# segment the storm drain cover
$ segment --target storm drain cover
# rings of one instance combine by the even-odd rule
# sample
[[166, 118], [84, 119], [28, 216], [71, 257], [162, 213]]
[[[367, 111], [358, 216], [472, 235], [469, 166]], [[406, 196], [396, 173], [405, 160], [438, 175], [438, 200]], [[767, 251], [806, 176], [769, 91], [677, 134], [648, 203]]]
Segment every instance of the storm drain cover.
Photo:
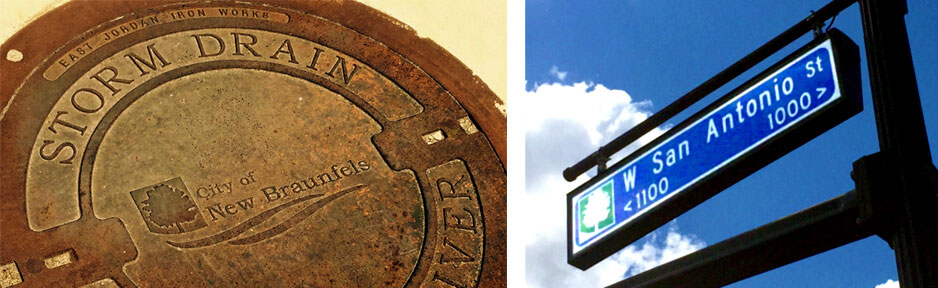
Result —
[[0, 283], [4, 287], [53, 287], [98, 284], [124, 287], [261, 286], [297, 287], [487, 287], [505, 285], [505, 117], [494, 94], [453, 56], [386, 15], [358, 3], [279, 2], [271, 4], [240, 2], [155, 3], [131, 1], [69, 3], [35, 21], [3, 45], [0, 168]]

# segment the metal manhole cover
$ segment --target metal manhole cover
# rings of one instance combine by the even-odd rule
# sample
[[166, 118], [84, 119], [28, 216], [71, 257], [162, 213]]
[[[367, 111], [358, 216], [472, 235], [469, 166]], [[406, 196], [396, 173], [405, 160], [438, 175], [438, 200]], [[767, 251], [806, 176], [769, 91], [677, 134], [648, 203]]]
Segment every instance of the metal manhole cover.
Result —
[[[91, 283], [160, 287], [175, 286], [450, 287], [505, 286], [505, 179], [504, 160], [505, 118], [494, 105], [496, 97], [450, 54], [381, 13], [357, 3], [278, 2], [270, 5], [239, 2], [204, 2], [181, 4], [138, 2], [69, 3], [34, 22], [1, 47], [4, 54], [13, 49], [27, 55], [20, 61], [3, 61], [0, 165], [0, 284], [28, 287], [78, 286]], [[93, 18], [62, 20], [93, 11]]]

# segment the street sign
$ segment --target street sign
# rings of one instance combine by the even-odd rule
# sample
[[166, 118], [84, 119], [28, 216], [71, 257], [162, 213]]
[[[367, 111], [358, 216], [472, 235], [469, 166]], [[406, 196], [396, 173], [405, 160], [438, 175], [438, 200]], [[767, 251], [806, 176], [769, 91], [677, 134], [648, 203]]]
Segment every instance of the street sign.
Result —
[[586, 269], [743, 178], [820, 134], [861, 111], [858, 47], [838, 30], [833, 29], [824, 37], [816, 39], [627, 157], [567, 195], [568, 231], [568, 263], [581, 269]]

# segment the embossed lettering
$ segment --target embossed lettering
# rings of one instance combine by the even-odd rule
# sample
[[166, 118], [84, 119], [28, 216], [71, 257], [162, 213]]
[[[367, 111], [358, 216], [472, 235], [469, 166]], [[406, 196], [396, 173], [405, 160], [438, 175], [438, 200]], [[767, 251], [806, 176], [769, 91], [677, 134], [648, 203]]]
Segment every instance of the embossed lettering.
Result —
[[460, 183], [464, 180], [465, 176], [460, 174], [460, 178], [455, 182], [455, 185], [446, 178], [441, 178], [436, 181], [439, 192], [441, 199], [452, 198], [459, 198], [472, 199], [470, 190], [462, 191], [457, 191], [456, 185], [460, 185]]
[[250, 10], [244, 9], [230, 8], [219, 8], [218, 10], [220, 15], [226, 16], [230, 16], [251, 17], [256, 18], [265, 19], [269, 18], [269, 13], [265, 11]]
[[322, 173], [315, 176], [301, 179], [297, 179], [290, 183], [286, 183], [276, 186], [268, 186], [260, 189], [268, 203], [286, 198], [292, 194], [309, 193], [308, 191], [314, 188], [362, 173], [371, 169], [367, 161], [357, 161], [347, 160], [346, 162], [332, 165]]
[[59, 124], [77, 131], [83, 136], [85, 131], [88, 126], [79, 126], [70, 122], [64, 120], [58, 119], [63, 115], [68, 113], [64, 111], [58, 111], [52, 122], [47, 128], [49, 130], [56, 134], [58, 133], [54, 125]]
[[213, 184], [208, 185], [200, 187], [196, 189], [196, 196], [207, 200], [217, 195], [222, 193], [229, 194], [233, 192], [232, 182], [228, 181], [227, 183]]
[[62, 150], [66, 148], [72, 149], [71, 150], [70, 156], [66, 159], [60, 161], [59, 164], [71, 164], [76, 155], [76, 148], [73, 144], [69, 142], [65, 142], [58, 145], [50, 156], [42, 152], [45, 151], [45, 147], [55, 142], [51, 140], [44, 140], [39, 152], [40, 152], [40, 157], [45, 160], [52, 160], [58, 157]]
[[276, 187], [272, 186], [268, 186], [261, 189], [262, 192], [265, 196], [268, 202], [276, 200], [280, 198], [281, 198], [281, 196], [277, 191]]
[[233, 210], [237, 207], [233, 204], [228, 204], [225, 206], [225, 210], [229, 215], [233, 215], [237, 213], [239, 211], [237, 210]]
[[150, 62], [145, 60], [139, 56], [131, 52], [130, 52], [124, 56], [131, 60], [141, 73], [140, 76], [143, 76], [149, 73], [149, 71], [145, 71], [141, 65], [142, 64], [147, 67], [151, 70], [157, 70], [156, 61], [154, 60], [159, 60], [161, 68], [172, 63], [166, 61], [158, 51], [154, 48], [154, 44], [150, 44], [146, 46], [146, 47]]
[[476, 260], [471, 255], [464, 250], [460, 248], [448, 239], [449, 238], [443, 237], [444, 246], [452, 248], [451, 250], [456, 251], [459, 255], [451, 257], [447, 257], [446, 252], [441, 253], [440, 262], [441, 264], [450, 263], [458, 263], [471, 262]]
[[[71, 98], [71, 102], [74, 108], [80, 112], [89, 113], [94, 113], [100, 110], [104, 105], [104, 99], [102, 95], [98, 92], [92, 89], [86, 88], [82, 88], [73, 93]], [[80, 92], [84, 92], [88, 94], [94, 95], [98, 103], [96, 107], [90, 108], [86, 106], [79, 104], [78, 97]]]
[[469, 279], [477, 279], [482, 260], [484, 245], [485, 227], [483, 222], [475, 220], [482, 217], [478, 201], [478, 195], [465, 162], [459, 159], [455, 159], [428, 169], [426, 173], [430, 180], [437, 184], [440, 196], [437, 208], [438, 222], [443, 228], [437, 231], [436, 252], [430, 266], [428, 274], [435, 276], [424, 280], [424, 286], [433, 286], [470, 287], [476, 284]]
[[199, 9], [195, 10], [178, 11], [175, 13], [169, 13], [169, 14], [173, 20], [177, 20], [196, 17], [205, 17], [206, 15], [205, 11], [202, 9]]
[[[318, 186], [317, 182], [314, 179], [310, 178], [309, 179], [305, 179], [301, 180], [301, 181], [306, 188], [307, 189], [311, 189]], [[309, 183], [311, 182], [312, 184]]]
[[335, 175], [337, 178], [337, 180], [343, 178], [338, 173], [336, 165], [332, 165], [331, 168], [333, 175]]
[[291, 187], [294, 193], [299, 193], [307, 190], [300, 184], [301, 183], [295, 182], [289, 187]]
[[296, 61], [295, 55], [293, 51], [292, 45], [289, 39], [285, 39], [278, 50], [271, 56], [270, 57], [271, 59], [275, 59], [279, 60], [278, 55], [278, 54], [283, 53], [287, 53], [290, 57], [290, 62], [295, 64], [299, 64], [300, 63]]
[[[223, 40], [219, 37], [215, 35], [211, 34], [196, 34], [191, 36], [195, 39], [197, 44], [200, 54], [199, 58], [204, 57], [220, 56], [225, 50], [225, 44]], [[218, 51], [213, 53], [206, 53], [204, 44], [201, 37], [210, 37], [215, 40], [218, 46]]]
[[323, 184], [332, 182], [337, 180], [339, 179], [333, 179], [333, 177], [328, 173], [323, 173], [318, 176], [319, 181], [323, 183]]
[[[260, 55], [252, 48], [249, 46], [256, 44], [257, 40], [255, 36], [251, 34], [234, 32], [230, 34], [232, 34], [234, 43], [235, 51], [232, 55], [245, 55], [241, 51], [242, 46], [250, 52], [255, 56], [260, 57]], [[241, 42], [241, 36], [247, 36], [251, 41], [248, 43]]]
[[476, 224], [475, 217], [469, 209], [463, 207], [463, 211], [459, 211], [453, 212], [453, 208], [447, 208], [443, 208], [444, 226], [446, 229], [453, 228], [468, 231], [474, 233], [476, 232]]
[[320, 55], [324, 50], [321, 49], [317, 47], [314, 47], [314, 54], [310, 63], [306, 68], [310, 68], [315, 71], [319, 70], [315, 67], [318, 61]]
[[[90, 77], [96, 80], [107, 88], [111, 91], [113, 95], [122, 90], [115, 87], [110, 84], [112, 82], [124, 84], [129, 84], [133, 82], [132, 80], [118, 78], [118, 71], [115, 67], [111, 66], [106, 66]], [[107, 79], [102, 78], [101, 74], [106, 71], [111, 72], [111, 77]]]
[[353, 170], [348, 167], [343, 167], [345, 166], [341, 167], [340, 171], [344, 176], [348, 176], [354, 174], [351, 171]]
[[207, 210], [212, 218], [212, 222], [222, 218], [236, 214], [240, 211], [247, 211], [255, 207], [254, 206], [253, 197], [249, 197], [237, 201], [233, 204], [231, 203], [221, 206], [221, 203], [217, 203], [212, 206], [208, 206], [206, 210]]
[[341, 74], [343, 78], [345, 84], [348, 85], [352, 77], [356, 74], [358, 68], [357, 64], [352, 64], [353, 68], [351, 72], [347, 74], [345, 59], [339, 56], [336, 56], [337, 60], [331, 69], [326, 75], [335, 78], [334, 73], [337, 69], [337, 68], [341, 67]]

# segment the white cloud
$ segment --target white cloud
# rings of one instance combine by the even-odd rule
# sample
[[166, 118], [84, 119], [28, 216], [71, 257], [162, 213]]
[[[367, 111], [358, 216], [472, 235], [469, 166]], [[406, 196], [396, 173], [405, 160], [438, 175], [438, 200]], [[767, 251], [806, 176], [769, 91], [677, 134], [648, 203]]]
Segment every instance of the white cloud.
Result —
[[888, 279], [885, 283], [879, 284], [874, 287], [876, 288], [898, 288], [900, 287], [899, 282], [891, 279]]
[[525, 97], [527, 108], [524, 116], [526, 133], [539, 132], [546, 127], [555, 128], [556, 123], [550, 122], [568, 122], [573, 126], [564, 128], [585, 131], [589, 141], [588, 145], [597, 146], [608, 141], [647, 118], [650, 113], [646, 110], [652, 106], [650, 101], [633, 102], [629, 94], [622, 90], [610, 89], [600, 84], [580, 82], [570, 85], [557, 83], [539, 84], [534, 91], [527, 91]]
[[[706, 246], [704, 242], [696, 238], [696, 235], [684, 235], [679, 233], [677, 225], [672, 221], [666, 233], [659, 230], [649, 236], [645, 243], [639, 248], [635, 245], [629, 246], [611, 257], [612, 259], [625, 265], [628, 269], [625, 274], [627, 276], [635, 275], [660, 265], [671, 261], [698, 250]], [[664, 241], [660, 240], [660, 234], [665, 234]]]
[[565, 71], [560, 71], [558, 67], [556, 66], [552, 66], [549, 72], [551, 76], [553, 76], [557, 78], [558, 80], [563, 81], [567, 75], [569, 73]]
[[[566, 263], [566, 193], [583, 183], [587, 177], [581, 177], [574, 182], [567, 182], [561, 177], [562, 170], [648, 117], [651, 104], [648, 100], [636, 102], [624, 90], [610, 89], [600, 84], [579, 82], [571, 85], [557, 83], [541, 84], [526, 92], [523, 99], [525, 107], [525, 174], [526, 186], [525, 203], [514, 207], [525, 207], [525, 265], [527, 287], [590, 287], [610, 284], [702, 248], [707, 244], [692, 235], [681, 234], [677, 225], [673, 222], [587, 270], [582, 271]], [[655, 129], [613, 157], [610, 165], [643, 144], [662, 134], [663, 130]]]

